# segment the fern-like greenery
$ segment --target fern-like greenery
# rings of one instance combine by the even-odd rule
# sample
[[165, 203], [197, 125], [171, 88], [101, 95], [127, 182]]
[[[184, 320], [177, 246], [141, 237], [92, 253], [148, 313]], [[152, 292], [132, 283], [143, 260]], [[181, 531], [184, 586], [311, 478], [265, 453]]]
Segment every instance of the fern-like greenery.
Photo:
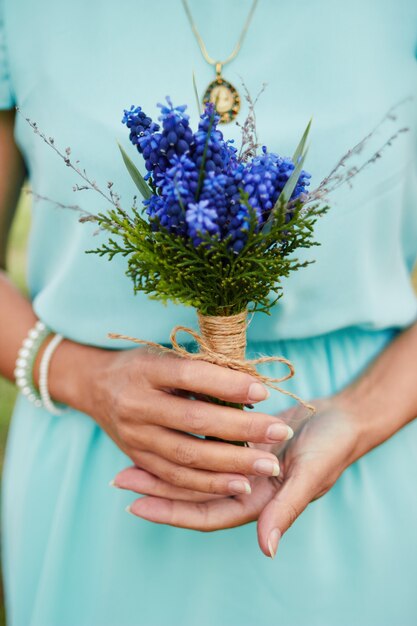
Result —
[[105, 245], [88, 252], [106, 256], [110, 260], [117, 254], [127, 258], [127, 274], [133, 282], [135, 292], [143, 291], [151, 298], [165, 302], [169, 300], [194, 307], [203, 315], [234, 315], [244, 310], [268, 312], [282, 295], [281, 279], [310, 262], [300, 262], [293, 254], [297, 249], [318, 245], [313, 239], [313, 227], [319, 216], [326, 212], [327, 208], [316, 204], [308, 208], [300, 202], [296, 202], [288, 213], [288, 204], [283, 200], [274, 210], [273, 218], [267, 228], [257, 232], [257, 218], [246, 197], [242, 193], [242, 199], [250, 213], [248, 236], [243, 250], [237, 254], [228, 246], [228, 241], [206, 236], [196, 249], [190, 240], [161, 229], [155, 230], [137, 208], [132, 208], [132, 216], [117, 207], [97, 216], [99, 226], [113, 235]]

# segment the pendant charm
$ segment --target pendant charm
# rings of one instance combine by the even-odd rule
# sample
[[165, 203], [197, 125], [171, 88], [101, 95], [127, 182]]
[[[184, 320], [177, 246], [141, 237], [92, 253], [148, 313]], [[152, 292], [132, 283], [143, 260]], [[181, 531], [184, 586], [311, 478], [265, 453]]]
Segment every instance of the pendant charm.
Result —
[[237, 116], [240, 109], [240, 97], [235, 87], [221, 76], [221, 66], [218, 62], [216, 65], [216, 79], [209, 84], [203, 96], [203, 105], [211, 101], [215, 106], [216, 111], [220, 116], [220, 123], [228, 123], [234, 120]]

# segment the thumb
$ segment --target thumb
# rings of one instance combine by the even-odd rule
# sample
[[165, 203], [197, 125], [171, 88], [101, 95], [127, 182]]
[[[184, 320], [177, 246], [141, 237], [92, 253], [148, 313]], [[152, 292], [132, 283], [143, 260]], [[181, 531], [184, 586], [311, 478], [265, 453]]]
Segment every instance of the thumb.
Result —
[[279, 541], [283, 535], [290, 527], [311, 501], [315, 498], [316, 492], [316, 485], [314, 480], [304, 473], [301, 473], [288, 478], [275, 496], [264, 508], [258, 519], [257, 528], [259, 546], [264, 554], [269, 557], [274, 558], [277, 550]]

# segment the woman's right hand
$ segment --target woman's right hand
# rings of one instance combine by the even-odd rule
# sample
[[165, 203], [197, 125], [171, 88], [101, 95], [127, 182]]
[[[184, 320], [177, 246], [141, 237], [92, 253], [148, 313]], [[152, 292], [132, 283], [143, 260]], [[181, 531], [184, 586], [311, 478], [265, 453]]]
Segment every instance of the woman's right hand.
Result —
[[50, 387], [52, 396], [92, 416], [134, 464], [173, 485], [195, 491], [214, 494], [227, 495], [251, 492], [247, 476], [276, 476], [279, 472], [278, 460], [274, 454], [257, 449], [202, 439], [193, 435], [205, 435], [232, 441], [249, 441], [255, 443], [276, 443], [292, 437], [292, 429], [276, 417], [253, 411], [246, 411], [214, 404], [190, 397], [212, 396], [228, 402], [253, 404], [268, 397], [268, 390], [250, 375], [201, 361], [183, 359], [169, 354], [158, 355], [144, 348], [122, 351], [105, 351], [65, 341], [57, 351], [51, 364]]

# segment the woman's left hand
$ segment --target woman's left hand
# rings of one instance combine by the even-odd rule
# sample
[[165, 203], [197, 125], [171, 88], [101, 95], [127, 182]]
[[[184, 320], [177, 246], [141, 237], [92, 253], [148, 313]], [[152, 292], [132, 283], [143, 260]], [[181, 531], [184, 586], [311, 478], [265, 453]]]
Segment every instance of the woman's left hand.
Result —
[[146, 495], [131, 504], [130, 512], [149, 521], [203, 531], [211, 531], [234, 527], [257, 520], [259, 546], [265, 555], [274, 557], [280, 539], [309, 503], [325, 494], [333, 485], [345, 469], [364, 453], [360, 421], [334, 398], [314, 402], [317, 410], [315, 415], [300, 422], [300, 409], [294, 408], [278, 415], [296, 430], [294, 439], [277, 446], [256, 446], [273, 451], [279, 457], [281, 470], [277, 478], [250, 478], [252, 494], [230, 497], [214, 496], [173, 487], [139, 468], [129, 468], [119, 473], [115, 479], [115, 486]]

